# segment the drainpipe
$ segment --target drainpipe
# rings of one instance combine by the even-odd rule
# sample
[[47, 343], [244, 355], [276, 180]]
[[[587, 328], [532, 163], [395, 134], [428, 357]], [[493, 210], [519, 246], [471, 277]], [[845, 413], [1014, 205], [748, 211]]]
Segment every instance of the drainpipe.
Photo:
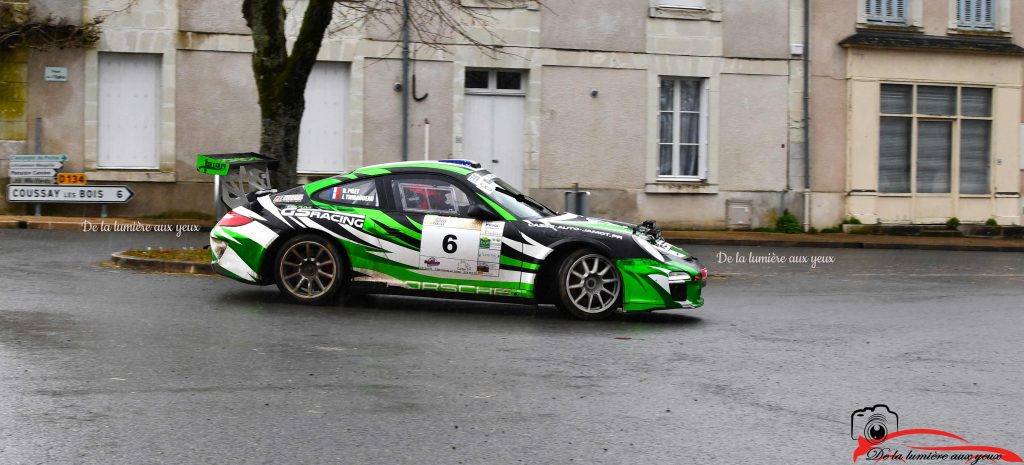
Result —
[[803, 152], [804, 165], [803, 218], [803, 228], [805, 232], [809, 231], [811, 223], [811, 213], [810, 196], [811, 192], [810, 167], [811, 162], [810, 99], [810, 56], [811, 50], [810, 35], [811, 17], [810, 12], [811, 4], [810, 0], [804, 0], [803, 22], [804, 48], [802, 57], [803, 69], [803, 133], [804, 137]]
[[402, 102], [402, 112], [401, 151], [402, 161], [408, 161], [409, 111], [409, 72], [410, 52], [409, 23], [410, 16], [409, 9], [409, 0], [403, 0], [402, 45], [402, 90], [401, 94]]

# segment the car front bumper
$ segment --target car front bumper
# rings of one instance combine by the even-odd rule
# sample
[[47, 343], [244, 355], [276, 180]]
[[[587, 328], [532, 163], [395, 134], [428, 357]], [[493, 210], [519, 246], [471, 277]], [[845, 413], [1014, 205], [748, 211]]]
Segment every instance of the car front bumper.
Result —
[[649, 259], [624, 259], [616, 262], [624, 286], [623, 307], [626, 312], [686, 308], [698, 308], [703, 305], [702, 290], [706, 283], [706, 278], [699, 270], [696, 274], [673, 267], [672, 265]]

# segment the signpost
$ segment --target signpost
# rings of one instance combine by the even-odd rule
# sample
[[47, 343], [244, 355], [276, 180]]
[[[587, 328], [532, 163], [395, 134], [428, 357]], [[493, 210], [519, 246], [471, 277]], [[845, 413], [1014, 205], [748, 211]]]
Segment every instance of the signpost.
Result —
[[36, 217], [41, 215], [40, 203], [94, 203], [101, 204], [101, 217], [106, 217], [106, 204], [115, 203], [125, 203], [133, 199], [134, 193], [129, 187], [121, 185], [101, 185], [87, 186], [85, 173], [58, 173], [68, 159], [67, 155], [60, 154], [56, 155], [36, 154], [32, 155], [13, 155], [9, 157], [9, 171], [10, 183], [7, 188], [7, 202], [27, 202], [34, 203]]
[[133, 199], [134, 193], [128, 186], [118, 185], [73, 186], [65, 185], [34, 185], [10, 184], [7, 190], [7, 201], [12, 202], [58, 203], [125, 203]]

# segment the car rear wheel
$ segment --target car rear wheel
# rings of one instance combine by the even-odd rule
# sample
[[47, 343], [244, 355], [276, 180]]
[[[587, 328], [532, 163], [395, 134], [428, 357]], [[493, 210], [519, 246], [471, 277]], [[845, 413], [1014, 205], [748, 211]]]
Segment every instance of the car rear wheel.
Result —
[[589, 249], [581, 249], [566, 256], [560, 266], [558, 274], [558, 294], [556, 304], [560, 309], [577, 318], [588, 320], [605, 319], [615, 313], [620, 306], [622, 294], [622, 283], [617, 269], [609, 258]]
[[342, 256], [334, 243], [318, 235], [307, 234], [294, 237], [289, 240], [279, 249], [275, 261], [276, 282], [279, 290], [293, 301], [304, 304], [321, 305], [336, 302], [345, 287], [348, 278]]

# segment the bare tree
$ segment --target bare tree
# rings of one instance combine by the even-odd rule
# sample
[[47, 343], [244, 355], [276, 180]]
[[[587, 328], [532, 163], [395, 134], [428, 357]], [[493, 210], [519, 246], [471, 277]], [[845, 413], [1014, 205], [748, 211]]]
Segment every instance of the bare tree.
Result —
[[[398, 47], [404, 43], [403, 57], [408, 58], [408, 41], [441, 50], [455, 43], [467, 44], [500, 54], [501, 40], [488, 28], [493, 19], [487, 9], [465, 7], [462, 0], [309, 0], [297, 35], [290, 51], [287, 47], [285, 21], [289, 13], [282, 0], [244, 0], [242, 6], [244, 18], [252, 32], [254, 47], [252, 62], [261, 113], [261, 154], [279, 159], [279, 167], [273, 175], [273, 184], [281, 189], [295, 184], [300, 124], [305, 107], [304, 95], [306, 84], [325, 35], [329, 32], [342, 32], [348, 29], [369, 24], [386, 27]], [[488, 0], [492, 5], [501, 6], [524, 4], [526, 0]]]

